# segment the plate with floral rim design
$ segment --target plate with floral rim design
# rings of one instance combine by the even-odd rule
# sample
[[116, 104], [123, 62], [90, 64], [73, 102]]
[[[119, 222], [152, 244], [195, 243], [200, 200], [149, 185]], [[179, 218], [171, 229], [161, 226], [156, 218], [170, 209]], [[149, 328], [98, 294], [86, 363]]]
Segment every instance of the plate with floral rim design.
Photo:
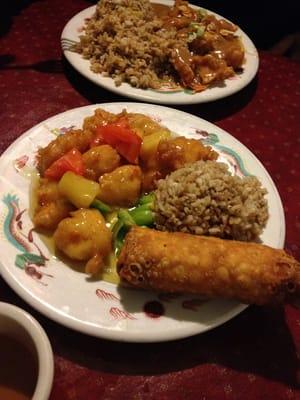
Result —
[[[258, 52], [255, 46], [246, 33], [239, 28], [236, 33], [240, 38], [243, 44], [245, 51], [245, 60], [241, 72], [226, 80], [219, 85], [215, 85], [199, 93], [195, 93], [191, 90], [178, 87], [165, 86], [158, 90], [136, 88], [126, 83], [116, 86], [112, 78], [95, 73], [90, 68], [90, 61], [84, 58], [78, 53], [72, 51], [73, 45], [79, 42], [79, 37], [82, 33], [85, 21], [91, 17], [95, 10], [96, 6], [92, 6], [80, 12], [70, 19], [63, 29], [61, 37], [61, 44], [64, 55], [70, 63], [78, 72], [97, 85], [120, 95], [146, 102], [162, 104], [190, 104], [211, 102], [231, 95], [242, 89], [250, 83], [257, 73], [259, 62]], [[170, 6], [175, 2], [169, 0], [155, 0], [152, 2]], [[223, 17], [209, 10], [204, 10], [219, 18]], [[199, 7], [192, 5], [196, 9], [201, 8]]]
[[190, 114], [162, 106], [139, 103], [106, 103], [73, 109], [54, 116], [38, 124], [18, 138], [0, 157], [0, 219], [1, 231], [0, 240], [2, 252], [0, 270], [3, 277], [13, 290], [34, 308], [55, 321], [70, 328], [94, 336], [114, 340], [137, 342], [147, 342], [164, 341], [183, 338], [210, 330], [229, 320], [244, 310], [247, 306], [233, 301], [215, 300], [205, 301], [199, 297], [191, 295], [176, 296], [126, 288], [122, 288], [117, 284], [102, 280], [90, 280], [84, 273], [71, 268], [58, 258], [34, 230], [30, 217], [30, 197], [32, 176], [34, 176], [36, 153], [39, 147], [44, 146], [55, 138], [57, 134], [63, 134], [72, 127], [81, 127], [85, 117], [91, 116], [96, 108], [100, 107], [115, 114], [125, 109], [129, 112], [139, 112], [150, 116], [175, 133], [200, 140], [212, 146], [219, 154], [219, 160], [227, 163], [231, 172], [241, 176], [250, 174], [257, 176], [268, 192], [267, 197], [270, 215], [267, 225], [261, 236], [262, 243], [282, 249], [285, 237], [285, 222], [282, 204], [276, 188], [270, 176], [258, 159], [241, 143], [222, 129], [204, 120]]

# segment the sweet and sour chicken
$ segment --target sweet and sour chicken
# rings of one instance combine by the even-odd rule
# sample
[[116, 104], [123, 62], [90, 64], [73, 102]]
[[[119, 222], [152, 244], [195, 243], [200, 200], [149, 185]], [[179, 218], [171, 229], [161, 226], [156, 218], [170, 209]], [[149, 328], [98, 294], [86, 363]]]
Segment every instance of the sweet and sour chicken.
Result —
[[199, 160], [216, 159], [217, 153], [197, 140], [183, 137], [172, 137], [171, 131], [146, 115], [124, 111], [118, 114], [114, 114], [101, 109], [96, 109], [93, 116], [88, 117], [84, 120], [82, 129], [67, 131], [38, 151], [37, 160], [37, 168], [40, 174], [39, 184], [36, 192], [37, 204], [34, 212], [33, 221], [36, 229], [46, 231], [53, 235], [56, 247], [69, 258], [86, 262], [85, 271], [94, 274], [101, 270], [112, 248], [112, 232], [106, 224], [105, 215], [123, 208], [128, 208], [136, 206], [141, 196], [156, 188], [157, 180], [185, 164]]

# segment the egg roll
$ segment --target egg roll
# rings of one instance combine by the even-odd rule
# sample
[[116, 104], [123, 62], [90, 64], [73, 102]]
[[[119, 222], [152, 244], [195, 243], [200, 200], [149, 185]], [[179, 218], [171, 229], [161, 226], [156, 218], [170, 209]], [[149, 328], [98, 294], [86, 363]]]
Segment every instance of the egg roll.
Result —
[[127, 233], [123, 247], [118, 258], [117, 269], [122, 281], [135, 287], [170, 293], [187, 293], [203, 295], [209, 298], [233, 299], [243, 303], [260, 305], [282, 303], [290, 300], [299, 295], [300, 281], [300, 263], [283, 250], [256, 243], [243, 242], [189, 234], [178, 232], [164, 232], [142, 227], [134, 227]]

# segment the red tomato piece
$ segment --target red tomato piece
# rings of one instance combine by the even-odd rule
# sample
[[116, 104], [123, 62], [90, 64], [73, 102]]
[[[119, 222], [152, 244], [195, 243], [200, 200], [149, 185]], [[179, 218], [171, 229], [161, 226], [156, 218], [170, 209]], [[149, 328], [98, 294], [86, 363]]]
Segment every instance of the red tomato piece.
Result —
[[136, 164], [138, 163], [138, 158], [140, 151], [141, 146], [140, 142], [135, 142], [127, 143], [125, 142], [121, 142], [116, 145], [116, 150], [125, 158], [131, 163]]
[[84, 175], [84, 165], [81, 153], [75, 148], [66, 153], [61, 157], [55, 161], [48, 167], [44, 173], [44, 177], [55, 180], [59, 180], [63, 175], [66, 171], [71, 171], [78, 175]]
[[140, 151], [142, 140], [135, 132], [130, 129], [128, 122], [126, 118], [121, 118], [117, 122], [103, 126], [101, 126], [96, 129], [96, 136], [94, 141], [98, 138], [104, 139], [104, 142], [110, 145], [116, 149], [120, 155], [122, 155], [125, 159], [131, 163], [137, 163]]

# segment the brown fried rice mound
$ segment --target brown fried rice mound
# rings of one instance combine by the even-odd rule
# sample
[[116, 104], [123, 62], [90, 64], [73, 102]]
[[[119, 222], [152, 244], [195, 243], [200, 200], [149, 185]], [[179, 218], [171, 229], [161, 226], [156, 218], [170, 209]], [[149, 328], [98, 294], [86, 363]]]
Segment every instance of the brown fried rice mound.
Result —
[[202, 235], [208, 235], [246, 241], [256, 240], [262, 232], [268, 219], [268, 208], [265, 196], [267, 192], [256, 177], [252, 176], [240, 177], [231, 175], [226, 164], [213, 161], [199, 161], [172, 172], [166, 179], [159, 181], [158, 188], [155, 193], [155, 212], [156, 228], [165, 231], [179, 231]]
[[155, 16], [149, 0], [100, 0], [97, 5], [95, 13], [85, 26], [84, 33], [80, 38], [80, 42], [75, 49], [91, 62], [91, 70], [96, 73], [101, 73], [114, 79], [117, 86], [124, 81], [136, 87], [143, 88], [160, 88], [160, 79], [167, 79], [172, 68], [169, 62], [170, 52], [175, 43], [179, 44], [176, 38], [176, 29], [162, 29], [162, 21]]

